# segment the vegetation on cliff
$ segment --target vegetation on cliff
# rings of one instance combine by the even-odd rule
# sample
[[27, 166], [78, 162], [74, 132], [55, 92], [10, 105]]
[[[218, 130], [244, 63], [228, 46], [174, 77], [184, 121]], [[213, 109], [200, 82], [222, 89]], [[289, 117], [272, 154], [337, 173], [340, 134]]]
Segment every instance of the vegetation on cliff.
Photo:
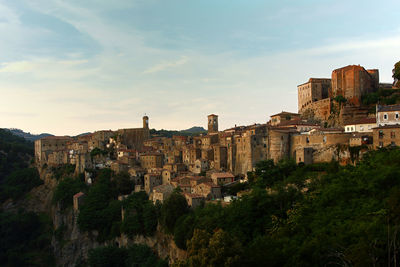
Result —
[[[47, 216], [24, 211], [23, 207], [15, 211], [10, 211], [0, 210], [0, 266], [54, 266], [54, 260], [50, 246], [52, 234], [51, 221]], [[0, 202], [11, 199], [16, 202], [27, 197], [27, 193], [33, 188], [43, 183], [40, 179], [37, 170], [29, 167], [33, 154], [33, 143], [22, 138], [14, 135], [8, 130], [0, 129]]]
[[[396, 63], [394, 67], [393, 78], [399, 81], [400, 81], [400, 61]], [[396, 85], [399, 86], [399, 84]]]
[[110, 246], [97, 248], [90, 251], [88, 260], [89, 266], [94, 267], [119, 267], [130, 266], [153, 267], [164, 267], [168, 266], [168, 263], [164, 261], [157, 258], [157, 257], [149, 247], [142, 245], [133, 245], [127, 248], [121, 248]]
[[40, 215], [30, 212], [23, 212], [21, 211], [17, 213], [0, 211], [0, 266], [54, 266], [54, 259], [52, 255], [50, 243], [52, 235], [51, 222], [49, 218], [44, 215]]
[[269, 161], [259, 163], [255, 172], [250, 177], [251, 192], [225, 208], [217, 204], [209, 204], [179, 218], [175, 226], [175, 239], [178, 246], [187, 248], [189, 256], [187, 260], [176, 264], [180, 266], [209, 266], [212, 261], [211, 266], [263, 266], [267, 263], [272, 266], [324, 266], [329, 265], [380, 266], [397, 263], [399, 259], [399, 241], [398, 232], [400, 228], [400, 149], [385, 149], [378, 151], [370, 152], [358, 165], [341, 167], [336, 163], [301, 166], [296, 166], [293, 162], [287, 161], [275, 165]]

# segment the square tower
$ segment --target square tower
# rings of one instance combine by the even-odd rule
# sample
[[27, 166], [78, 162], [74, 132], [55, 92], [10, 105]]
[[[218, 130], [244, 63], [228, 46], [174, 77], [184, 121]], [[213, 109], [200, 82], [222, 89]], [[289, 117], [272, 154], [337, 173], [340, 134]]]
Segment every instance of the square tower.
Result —
[[218, 115], [212, 114], [210, 115], [208, 115], [208, 131], [209, 135], [211, 133], [217, 133], [218, 131]]

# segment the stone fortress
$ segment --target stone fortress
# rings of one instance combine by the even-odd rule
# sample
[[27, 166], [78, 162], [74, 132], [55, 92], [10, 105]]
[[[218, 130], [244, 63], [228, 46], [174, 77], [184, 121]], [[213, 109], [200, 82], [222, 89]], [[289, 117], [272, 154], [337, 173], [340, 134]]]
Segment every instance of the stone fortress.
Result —
[[[333, 70], [331, 78], [311, 78], [305, 83], [298, 86], [298, 113], [283, 111], [270, 117], [267, 123], [244, 126], [238, 126], [220, 131], [218, 127], [218, 115], [212, 114], [207, 116], [208, 133], [192, 137], [183, 136], [163, 137], [151, 137], [149, 130], [149, 117], [144, 115], [142, 128], [99, 131], [78, 137], [45, 137], [35, 142], [35, 160], [40, 170], [70, 164], [75, 165], [75, 173], [84, 173], [86, 181], [91, 184], [91, 170], [108, 167], [117, 172], [127, 172], [135, 183], [134, 191], [145, 190], [153, 201], [162, 201], [171, 194], [174, 188], [180, 187], [190, 206], [196, 207], [203, 201], [211, 201], [222, 197], [222, 186], [230, 186], [245, 180], [248, 172], [252, 172], [259, 161], [272, 160], [276, 162], [290, 157], [298, 163], [308, 164], [336, 160], [343, 164], [351, 163], [354, 159], [350, 148], [376, 149], [383, 146], [400, 144], [400, 105], [384, 106], [377, 105], [375, 116], [368, 115], [361, 103], [362, 96], [382, 88], [391, 88], [391, 85], [379, 83], [379, 70], [367, 70], [357, 64]], [[338, 120], [334, 128], [328, 127], [332, 116]], [[334, 116], [339, 110], [340, 116]], [[305, 116], [312, 113], [312, 118]]]

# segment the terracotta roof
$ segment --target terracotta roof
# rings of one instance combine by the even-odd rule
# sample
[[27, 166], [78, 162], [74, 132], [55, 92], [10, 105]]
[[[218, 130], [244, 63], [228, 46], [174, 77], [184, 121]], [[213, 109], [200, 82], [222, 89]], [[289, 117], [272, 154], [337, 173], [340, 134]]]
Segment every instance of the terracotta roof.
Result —
[[286, 115], [293, 115], [300, 116], [300, 114], [296, 113], [289, 112], [283, 111], [277, 114], [271, 115], [270, 117], [278, 116], [281, 115], [279, 116]]
[[296, 119], [294, 120], [284, 121], [277, 125], [278, 127], [281, 126], [285, 126], [298, 125], [315, 126], [319, 126], [318, 124], [314, 123], [310, 123], [306, 121], [304, 121], [300, 119]]
[[80, 193], [76, 193], [73, 197], [74, 198], [78, 198], [84, 195], [84, 193], [82, 192], [78, 192]]
[[372, 129], [385, 129], [396, 128], [400, 128], [400, 125], [385, 125], [383, 126], [375, 127]]
[[308, 78], [310, 79], [306, 82], [302, 84], [301, 84], [297, 86], [301, 86], [309, 83], [312, 82], [318, 81], [331, 80], [330, 78]]
[[351, 123], [344, 124], [347, 125], [362, 124], [371, 124], [376, 123], [376, 118], [374, 117], [375, 118], [370, 118], [366, 117], [368, 118], [363, 118], [358, 120]]
[[40, 139], [41, 140], [45, 140], [47, 139], [54, 140], [58, 139], [61, 140], [65, 139], [63, 140], [69, 140], [73, 138], [69, 136], [47, 136]]

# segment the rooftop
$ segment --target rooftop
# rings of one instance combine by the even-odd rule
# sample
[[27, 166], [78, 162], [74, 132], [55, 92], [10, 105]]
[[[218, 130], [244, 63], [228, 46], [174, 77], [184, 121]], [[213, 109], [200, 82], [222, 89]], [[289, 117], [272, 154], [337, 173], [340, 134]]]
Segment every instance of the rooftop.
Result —
[[393, 105], [386, 105], [384, 106], [378, 105], [378, 112], [391, 111], [400, 111], [400, 104], [397, 104]]
[[375, 118], [370, 118], [366, 117], [368, 118], [363, 118], [355, 121], [351, 123], [346, 123], [345, 125], [363, 124], [375, 124], [376, 122], [376, 118], [374, 117]]
[[283, 111], [277, 114], [271, 115], [270, 117], [280, 116], [291, 115], [296, 116], [300, 116], [300, 114], [296, 113], [289, 112]]

